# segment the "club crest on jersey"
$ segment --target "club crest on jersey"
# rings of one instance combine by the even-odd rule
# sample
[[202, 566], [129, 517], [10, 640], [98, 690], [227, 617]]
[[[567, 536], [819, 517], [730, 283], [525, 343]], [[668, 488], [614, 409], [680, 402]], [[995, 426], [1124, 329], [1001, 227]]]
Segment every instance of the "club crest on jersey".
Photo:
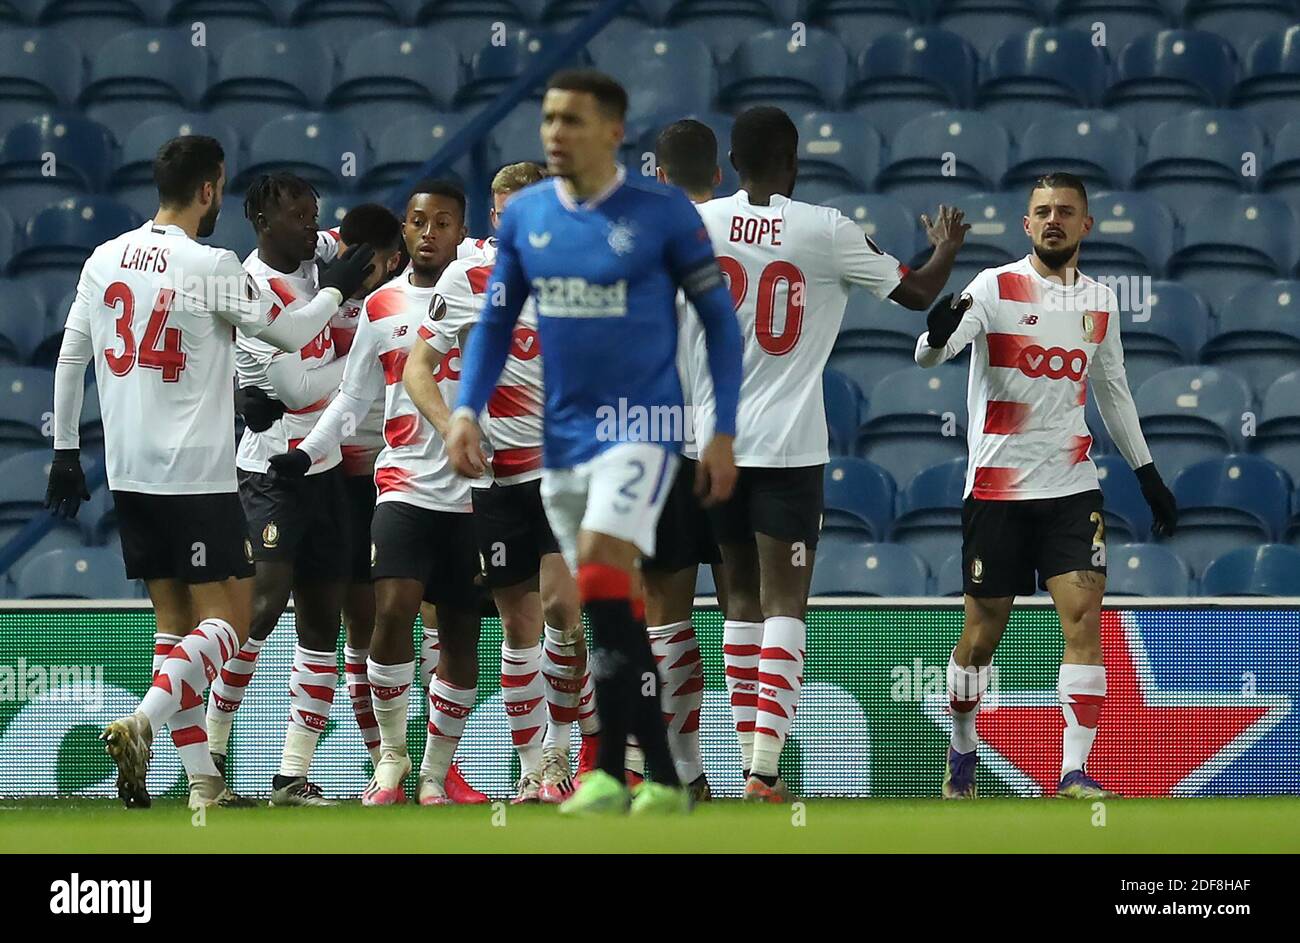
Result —
[[1082, 316], [1082, 336], [1085, 341], [1092, 341], [1095, 326], [1095, 320], [1092, 312], [1084, 312]]
[[433, 321], [440, 321], [446, 316], [447, 308], [444, 298], [438, 293], [434, 293], [430, 300], [428, 315]]
[[620, 218], [616, 223], [612, 224], [607, 237], [607, 241], [610, 248], [616, 255], [623, 256], [632, 252], [634, 248], [634, 232], [632, 226], [626, 219]]
[[262, 540], [264, 548], [269, 549], [273, 549], [278, 545], [279, 533], [278, 527], [275, 522], [269, 522], [264, 528], [262, 535]]
[[980, 557], [977, 556], [972, 559], [970, 574], [972, 583], [982, 583], [984, 570], [982, 560]]

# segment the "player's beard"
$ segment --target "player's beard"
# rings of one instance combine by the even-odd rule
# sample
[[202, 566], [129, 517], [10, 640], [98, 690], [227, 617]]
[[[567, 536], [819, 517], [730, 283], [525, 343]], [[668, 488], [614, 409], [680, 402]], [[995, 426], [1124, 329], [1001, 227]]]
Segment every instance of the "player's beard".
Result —
[[1057, 249], [1051, 249], [1039, 244], [1034, 244], [1033, 249], [1036, 256], [1051, 270], [1056, 270], [1060, 268], [1073, 257], [1078, 250], [1079, 244], [1077, 243]]
[[199, 220], [196, 233], [198, 238], [204, 238], [210, 236], [214, 231], [221, 208], [220, 202], [214, 201], [212, 205], [200, 220]]

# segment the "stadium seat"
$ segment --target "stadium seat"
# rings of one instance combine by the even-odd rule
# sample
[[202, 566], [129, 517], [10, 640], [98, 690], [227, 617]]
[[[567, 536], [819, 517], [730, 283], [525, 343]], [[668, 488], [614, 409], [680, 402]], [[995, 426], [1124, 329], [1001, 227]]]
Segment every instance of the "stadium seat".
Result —
[[[18, 233], [13, 219], [9, 212], [0, 206], [0, 273], [5, 270], [13, 254]], [[4, 326], [0, 322], [0, 327]]]
[[984, 57], [1004, 38], [1012, 34], [1025, 32], [1041, 25], [1044, 18], [1035, 0], [936, 0], [933, 5], [935, 21], [938, 25], [962, 36]]
[[863, 122], [861, 116], [850, 113], [810, 112], [795, 118], [799, 132], [798, 179], [794, 193], [795, 199], [813, 203], [821, 203], [872, 188], [880, 168], [883, 143], [877, 131]]
[[0, 32], [0, 130], [7, 129], [16, 123], [73, 106], [81, 88], [84, 70], [82, 51], [66, 39], [48, 30], [32, 29], [5, 29]]
[[[1143, 382], [1162, 370], [1195, 362], [1199, 351], [1208, 334], [1210, 317], [1204, 301], [1191, 289], [1176, 282], [1154, 281], [1143, 298], [1140, 288], [1136, 297], [1120, 298], [1120, 308], [1127, 313], [1122, 322], [1122, 339], [1125, 368], [1130, 388], [1136, 390]], [[1120, 282], [1117, 287], [1123, 288], [1128, 282]]]
[[29, 363], [37, 348], [47, 335], [47, 321], [44, 307], [28, 286], [15, 282], [0, 280], [0, 366], [21, 366]]
[[[332, 49], [341, 61], [376, 32], [397, 30], [402, 24], [402, 0], [290, 0], [292, 11], [288, 19], [292, 26], [304, 32]], [[378, 71], [383, 69], [377, 59], [372, 65]], [[455, 71], [430, 69], [430, 73]], [[437, 37], [445, 42], [450, 42], [444, 37]], [[427, 37], [431, 31], [422, 31]]]
[[947, 557], [934, 574], [934, 594], [938, 596], [963, 596], [963, 566], [962, 551], [958, 550]]
[[1217, 316], [1231, 297], [1252, 281], [1290, 275], [1300, 241], [1296, 218], [1287, 205], [1275, 197], [1246, 194], [1241, 196], [1220, 198], [1204, 204], [1185, 224], [1182, 247], [1173, 254], [1168, 265], [1168, 274], [1199, 290]]
[[[316, 112], [285, 115], [269, 122], [258, 131], [249, 142], [247, 162], [234, 184], [238, 188], [245, 188], [258, 175], [272, 171], [288, 171], [301, 176], [322, 192], [353, 190], [370, 165], [369, 145], [363, 132], [348, 119]], [[348, 155], [352, 155], [351, 174], [347, 173]]]
[[1144, 34], [1161, 30], [1173, 25], [1169, 11], [1161, 0], [1056, 0], [1054, 14], [1055, 22], [1064, 27], [1092, 32], [1096, 23], [1103, 23], [1106, 49], [1121, 51], [1130, 41]]
[[114, 161], [114, 137], [108, 128], [74, 114], [45, 114], [8, 129], [0, 143], [0, 201], [21, 226], [38, 211], [57, 201], [81, 194], [99, 192], [104, 188]]
[[142, 224], [144, 220], [128, 207], [108, 197], [90, 196], [71, 198], [42, 210], [28, 221], [22, 246], [11, 261], [11, 272], [16, 276], [25, 276], [35, 271], [56, 269], [68, 272], [75, 278], [89, 253], [100, 244]]
[[970, 226], [965, 242], [953, 266], [946, 290], [960, 291], [983, 269], [1004, 265], [1023, 257], [1030, 248], [1023, 227], [1023, 220], [1027, 212], [1027, 192], [1003, 193], [974, 193], [956, 198], [955, 205], [965, 212], [965, 220]]
[[1266, 156], [1263, 132], [1249, 117], [1226, 109], [1194, 111], [1165, 120], [1149, 134], [1145, 158], [1134, 179], [1134, 188], [1158, 196], [1184, 220], [1210, 199], [1234, 196], [1253, 187], [1255, 178], [1243, 176], [1243, 154], [1252, 153], [1261, 166]]
[[1282, 375], [1300, 368], [1300, 280], [1278, 280], [1246, 287], [1231, 297], [1217, 319], [1218, 328], [1201, 348], [1200, 359], [1202, 363], [1231, 369], [1246, 380], [1256, 398], [1261, 400], [1266, 389]]
[[[914, 354], [917, 336], [924, 330], [924, 318], [887, 300], [878, 299], [868, 291], [858, 290], [850, 293], [841, 327], [828, 362], [830, 366], [852, 381], [859, 390], [870, 390], [880, 378], [897, 370], [915, 369]], [[852, 436], [847, 444], [853, 448]]]
[[1241, 448], [1243, 414], [1251, 407], [1250, 391], [1245, 382], [1231, 371], [1199, 366], [1185, 366], [1164, 371], [1147, 380], [1136, 392], [1134, 397], [1145, 438], [1160, 470], [1167, 481], [1184, 468], [1200, 460], [1224, 456]]
[[[1259, 191], [1286, 200], [1294, 213], [1300, 214], [1300, 121], [1293, 121], [1280, 129], [1275, 135], [1270, 161], [1259, 182]], [[1300, 114], [1300, 95], [1298, 95], [1295, 114]], [[1296, 40], [1300, 46], [1300, 33]]]
[[151, 117], [169, 113], [178, 113], [196, 106], [207, 85], [210, 64], [207, 47], [192, 45], [189, 35], [162, 28], [131, 30], [106, 42], [91, 60], [87, 81], [80, 98], [80, 104], [86, 116], [111, 128], [130, 128]]
[[1170, 485], [1178, 503], [1179, 517], [1177, 531], [1161, 542], [1178, 552], [1196, 574], [1200, 574], [1213, 559], [1228, 551], [1244, 545], [1267, 542], [1281, 535], [1288, 515], [1292, 484], [1285, 472], [1265, 459], [1245, 454], [1231, 454], [1222, 458], [1195, 463], [1175, 476]]
[[879, 36], [859, 55], [844, 105], [864, 116], [883, 134], [890, 137], [910, 119], [929, 111], [967, 108], [973, 103], [978, 58], [974, 48], [956, 34], [933, 27], [914, 27]]
[[51, 598], [114, 599], [138, 598], [139, 591], [135, 581], [127, 579], [121, 554], [115, 549], [89, 547], [78, 550], [55, 550], [44, 553], [24, 562], [15, 580], [16, 597], [26, 599]]
[[877, 541], [885, 540], [893, 518], [896, 487], [893, 479], [888, 472], [868, 461], [857, 458], [833, 458], [826, 466], [824, 476], [824, 506], [822, 529], [824, 535], [839, 535]]
[[322, 106], [328, 93], [333, 72], [333, 53], [319, 42], [292, 29], [270, 29], [249, 35], [225, 50], [218, 61], [214, 80], [203, 97], [203, 107], [210, 111], [212, 117], [233, 127], [247, 141], [265, 124], [290, 112], [309, 111]]
[[[504, 44], [495, 44], [490, 40], [484, 43], [473, 56], [466, 77], [457, 94], [456, 103], [458, 108], [487, 102], [496, 97], [550, 45], [556, 42], [556, 37], [544, 31], [522, 29], [508, 35]], [[544, 90], [540, 84], [531, 91], [531, 98], [540, 100]], [[575, 59], [565, 65], [583, 64], [586, 59], [585, 52], [580, 52]]]
[[54, 28], [61, 37], [72, 42], [92, 57], [98, 49], [110, 39], [127, 31], [146, 26], [153, 14], [152, 3], [148, 0], [27, 0], [29, 19], [47, 29]]
[[1300, 549], [1280, 544], [1266, 544], [1260, 546], [1244, 547], [1225, 553], [1210, 563], [1201, 580], [1201, 594], [1208, 596], [1295, 596], [1300, 582]]
[[1139, 148], [1138, 132], [1122, 118], [1097, 110], [1074, 109], [1058, 112], [1033, 122], [1019, 137], [1015, 161], [1005, 175], [1004, 188], [1028, 190], [1035, 180], [1047, 173], [1066, 172], [1079, 176], [1090, 190], [1126, 189], [1132, 177]]
[[1125, 459], [1118, 455], [1101, 455], [1092, 458], [1103, 495], [1103, 516], [1105, 521], [1107, 539], [1119, 542], [1144, 542], [1150, 538], [1152, 516], [1135, 475]]
[[[929, 12], [922, 6], [902, 0], [808, 0], [808, 16], [813, 23], [838, 35], [855, 57], [864, 52], [872, 41], [884, 34], [903, 31], [917, 24]], [[907, 69], [899, 74], [904, 76], [913, 70]], [[968, 100], [953, 104], [965, 106]]]
[[1231, 46], [1218, 35], [1191, 30], [1170, 29], [1137, 37], [1121, 50], [1114, 64], [1113, 79], [1104, 97], [1104, 107], [1123, 116], [1137, 128], [1154, 128], [1162, 121], [1193, 108], [1216, 107], [1226, 104], [1235, 79], [1236, 59]]
[[971, 192], [996, 190], [1008, 166], [1010, 138], [1005, 128], [993, 118], [974, 111], [948, 111], [919, 116], [906, 123], [892, 139], [889, 159], [877, 184], [880, 190], [916, 208], [918, 203], [941, 197], [951, 201]]
[[881, 248], [906, 263], [912, 259], [920, 241], [919, 221], [904, 204], [892, 198], [876, 194], [858, 193], [843, 196], [827, 201], [827, 205], [835, 208], [861, 227], [865, 235], [869, 237]]
[[378, 133], [400, 120], [429, 115], [451, 107], [460, 80], [458, 53], [451, 43], [430, 31], [415, 29], [391, 29], [374, 33], [350, 44], [346, 50], [339, 79], [327, 98], [327, 106], [360, 127], [373, 128]]
[[957, 365], [948, 364], [925, 371], [912, 367], [887, 375], [878, 381], [869, 393], [866, 420], [860, 429], [855, 453], [886, 468], [897, 481], [910, 481], [920, 470], [949, 459], [966, 456], [965, 429], [967, 370]]
[[1006, 121], [1022, 122], [1025, 115], [1034, 111], [1056, 113], [1062, 109], [1089, 108], [1097, 104], [1106, 82], [1107, 64], [1102, 49], [1093, 44], [1091, 34], [1084, 31], [1057, 28], [1039, 27], [1022, 34], [1011, 35], [997, 43], [984, 65], [978, 96], [980, 110]]
[[1300, 482], [1300, 370], [1279, 377], [1264, 391], [1256, 434], [1249, 442], [1253, 453], [1272, 462], [1286, 471], [1294, 482]]
[[[453, 113], [431, 114], [418, 114], [395, 121], [379, 131], [379, 135], [373, 142], [372, 166], [361, 183], [367, 189], [389, 189], [403, 183], [458, 133], [467, 121], [464, 116]], [[457, 161], [448, 176], [457, 177], [463, 182], [471, 176], [469, 155]]]
[[862, 395], [856, 383], [835, 369], [828, 367], [823, 371], [823, 394], [827, 420], [829, 449], [832, 455], [846, 455], [851, 454], [857, 429], [861, 419]]
[[708, 565], [702, 565], [697, 568], [697, 579], [695, 592], [696, 596], [702, 596], [717, 597], [717, 592], [712, 567]]
[[1107, 546], [1106, 592], [1111, 595], [1159, 597], [1184, 597], [1192, 595], [1192, 578], [1186, 563], [1173, 551], [1164, 546], [1153, 544], [1122, 543]]
[[1081, 248], [1081, 263], [1091, 275], [1132, 276], [1160, 276], [1165, 270], [1167, 261], [1173, 250], [1175, 227], [1173, 215], [1163, 203], [1148, 195], [1132, 192], [1090, 194], [1089, 209], [1094, 218], [1094, 227]]
[[[241, 152], [240, 140], [234, 129], [201, 113], [178, 113], [150, 118], [136, 125], [126, 136], [119, 161], [111, 179], [110, 188], [112, 196], [145, 218], [152, 218], [158, 206], [157, 188], [153, 176], [153, 162], [161, 146], [178, 135], [202, 134], [214, 137], [221, 143], [225, 156], [224, 164], [227, 181], [238, 177]], [[223, 213], [231, 213], [233, 208], [223, 205]]]
[[1233, 92], [1232, 105], [1248, 113], [1272, 134], [1288, 122], [1295, 121], [1300, 104], [1300, 23], [1288, 27], [1284, 32], [1267, 33], [1260, 36], [1246, 56], [1242, 77]]
[[800, 19], [788, 2], [778, 15], [778, 7], [784, 0], [660, 0], [646, 5], [657, 7], [658, 18], [663, 23], [692, 33], [709, 46], [718, 63], [725, 63], [743, 40], [778, 25], [786, 27], [793, 21]]
[[909, 547], [926, 560], [933, 572], [939, 572], [942, 563], [955, 550], [960, 551], [962, 534], [961, 527], [963, 495], [967, 470], [967, 460], [956, 458], [922, 470], [901, 491], [898, 504], [899, 512], [890, 535], [890, 540]]
[[[53, 397], [53, 375], [51, 371], [20, 366], [0, 368], [0, 449], [9, 456], [32, 449], [39, 450], [48, 458], [49, 438], [46, 434], [46, 417], [52, 409]], [[8, 489], [10, 482], [6, 479], [0, 478]]]
[[858, 595], [895, 597], [924, 596], [928, 588], [928, 570], [925, 562], [908, 548], [893, 544], [878, 543], [855, 547], [824, 541], [819, 543], [811, 584], [811, 596], [853, 596]]
[[[26, 524], [33, 514], [43, 510], [52, 455], [48, 443], [39, 447], [26, 450], [0, 463], [0, 481], [5, 481], [5, 487], [0, 492], [0, 524]], [[10, 396], [11, 381], [7, 382], [5, 375], [11, 371], [0, 371], [0, 394]], [[52, 402], [52, 380], [45, 408]]]
[[[711, 108], [718, 89], [718, 76], [709, 47], [696, 35], [684, 30], [644, 28], [628, 38], [625, 42], [601, 52], [593, 50], [592, 55], [595, 66], [620, 81], [627, 90], [629, 98], [627, 122], [638, 126], [649, 118], [671, 111], [706, 111]], [[720, 159], [725, 160], [726, 148], [720, 148]]]
[[202, 24], [203, 39], [215, 63], [227, 48], [254, 33], [276, 27], [278, 23], [275, 0], [164, 0], [163, 20], [165, 24], [174, 28], [178, 27], [191, 36], [195, 35], [195, 24]]
[[829, 32], [814, 28], [806, 30], [803, 43], [795, 42], [788, 28], [765, 31], [743, 39], [721, 71], [719, 99], [724, 107], [734, 112], [756, 104], [778, 105], [789, 111], [815, 109], [834, 110], [840, 107], [849, 79], [849, 56], [839, 39]]
[[1227, 40], [1240, 58], [1245, 58], [1248, 51], [1259, 37], [1280, 34], [1297, 21], [1298, 12], [1294, 0], [1187, 0], [1183, 9], [1183, 21], [1189, 27], [1215, 34]]
[[540, 136], [541, 118], [541, 106], [539, 102], [523, 101], [490, 132], [487, 138], [487, 152], [489, 156], [489, 166], [496, 167], [524, 160], [543, 161], [544, 157]]

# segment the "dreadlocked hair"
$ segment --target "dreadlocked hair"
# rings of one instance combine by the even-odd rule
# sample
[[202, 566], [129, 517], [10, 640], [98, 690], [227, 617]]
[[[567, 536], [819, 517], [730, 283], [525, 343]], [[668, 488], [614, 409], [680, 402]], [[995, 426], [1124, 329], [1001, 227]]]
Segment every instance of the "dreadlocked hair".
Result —
[[319, 195], [312, 184], [294, 174], [283, 172], [262, 174], [254, 180], [247, 190], [244, 203], [244, 214], [249, 221], [255, 223], [258, 215], [286, 201], [296, 199], [310, 193], [319, 201]]

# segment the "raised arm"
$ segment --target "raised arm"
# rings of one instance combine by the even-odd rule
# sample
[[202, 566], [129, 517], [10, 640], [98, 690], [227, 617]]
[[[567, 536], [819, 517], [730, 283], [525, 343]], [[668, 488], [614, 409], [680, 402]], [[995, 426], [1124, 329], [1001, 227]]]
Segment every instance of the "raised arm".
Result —
[[932, 304], [947, 283], [957, 254], [971, 225], [963, 223], [964, 213], [954, 207], [941, 205], [933, 222], [927, 214], [921, 217], [929, 243], [934, 247], [931, 256], [920, 268], [908, 271], [889, 295], [890, 300], [912, 310], [924, 310]]

